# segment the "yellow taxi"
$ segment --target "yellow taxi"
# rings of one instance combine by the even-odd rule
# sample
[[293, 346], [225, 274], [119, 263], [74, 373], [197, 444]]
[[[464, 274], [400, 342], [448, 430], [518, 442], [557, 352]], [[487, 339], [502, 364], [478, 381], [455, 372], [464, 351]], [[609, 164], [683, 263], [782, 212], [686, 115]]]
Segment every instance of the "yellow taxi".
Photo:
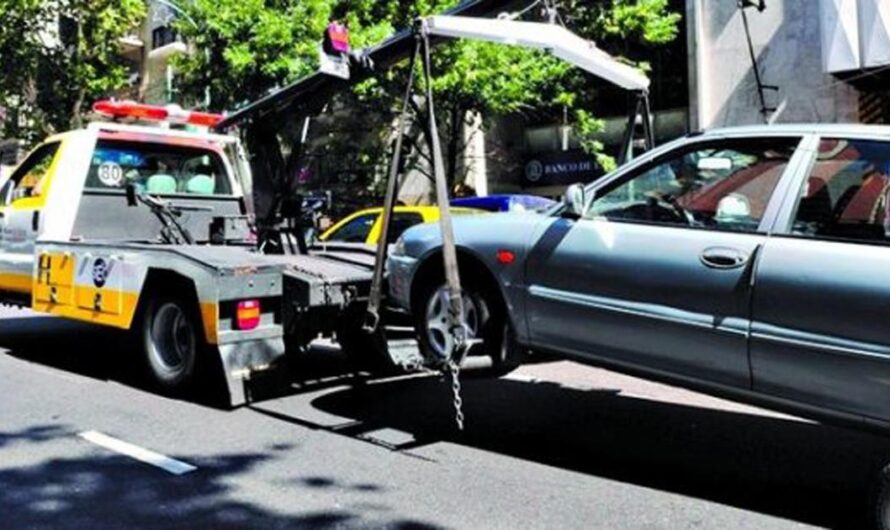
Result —
[[[325, 242], [344, 242], [374, 244], [378, 242], [382, 227], [383, 207], [377, 207], [357, 211], [336, 223], [322, 234], [319, 239]], [[396, 206], [391, 220], [389, 240], [393, 242], [407, 229], [418, 224], [439, 221], [439, 208], [435, 206]], [[458, 208], [452, 207], [450, 212], [454, 215], [469, 215], [486, 213], [479, 210], [468, 208]]]

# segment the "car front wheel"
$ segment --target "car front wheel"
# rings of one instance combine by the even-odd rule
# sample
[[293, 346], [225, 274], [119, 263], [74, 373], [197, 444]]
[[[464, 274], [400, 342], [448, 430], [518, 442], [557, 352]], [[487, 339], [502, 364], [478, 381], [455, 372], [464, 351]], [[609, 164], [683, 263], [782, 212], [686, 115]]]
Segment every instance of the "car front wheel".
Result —
[[[495, 292], [472, 283], [463, 286], [464, 319], [467, 325], [468, 339], [481, 339], [482, 343], [470, 349], [469, 356], [488, 356], [491, 361], [490, 366], [473, 373], [495, 377], [507, 374], [519, 366], [524, 356], [522, 348], [515, 341], [512, 329]], [[431, 288], [427, 288], [420, 294], [415, 311], [415, 327], [422, 353], [428, 362], [438, 363], [450, 356], [454, 346], [454, 340], [448, 326], [449, 293], [446, 284]]]

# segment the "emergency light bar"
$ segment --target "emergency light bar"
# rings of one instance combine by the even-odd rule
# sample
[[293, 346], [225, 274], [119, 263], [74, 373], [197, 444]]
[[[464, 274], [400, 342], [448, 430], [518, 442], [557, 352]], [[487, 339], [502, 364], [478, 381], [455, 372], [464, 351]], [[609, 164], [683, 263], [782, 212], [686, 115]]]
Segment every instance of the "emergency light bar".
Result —
[[138, 103], [131, 101], [120, 101], [105, 100], [96, 102], [93, 106], [94, 112], [114, 119], [121, 118], [129, 118], [142, 120], [164, 122], [176, 124], [185, 124], [208, 127], [214, 127], [223, 120], [224, 116], [221, 114], [192, 111], [187, 111], [176, 105], [158, 106]]
[[325, 52], [329, 54], [339, 53], [344, 54], [350, 52], [349, 31], [346, 26], [338, 22], [331, 22], [327, 28], [325, 39]]

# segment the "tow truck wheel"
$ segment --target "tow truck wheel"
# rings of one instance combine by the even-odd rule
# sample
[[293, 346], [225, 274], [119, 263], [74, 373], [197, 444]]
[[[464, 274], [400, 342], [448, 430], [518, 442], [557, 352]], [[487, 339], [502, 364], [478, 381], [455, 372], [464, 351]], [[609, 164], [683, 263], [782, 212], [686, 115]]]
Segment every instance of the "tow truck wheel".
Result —
[[[469, 355], [488, 355], [491, 359], [491, 367], [468, 372], [476, 375], [498, 377], [508, 374], [520, 365], [523, 357], [522, 349], [516, 344], [511, 326], [495, 293], [473, 282], [468, 282], [464, 287], [464, 316], [468, 327], [469, 337], [481, 339], [482, 343], [471, 350]], [[453, 340], [447, 326], [448, 296], [448, 289], [446, 285], [442, 285], [437, 288], [426, 288], [417, 299], [420, 303], [416, 306], [415, 317], [415, 327], [422, 353], [427, 360], [440, 360], [450, 355]]]
[[201, 338], [193, 314], [183, 302], [171, 297], [161, 296], [148, 301], [142, 316], [140, 336], [146, 368], [149, 376], [154, 384], [164, 391], [175, 393], [185, 390], [192, 381]]

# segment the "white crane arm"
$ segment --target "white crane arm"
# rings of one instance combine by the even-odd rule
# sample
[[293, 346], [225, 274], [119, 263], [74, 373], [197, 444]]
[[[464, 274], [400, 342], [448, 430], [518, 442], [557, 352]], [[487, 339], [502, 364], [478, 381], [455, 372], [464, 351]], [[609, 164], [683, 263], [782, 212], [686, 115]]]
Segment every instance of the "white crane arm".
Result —
[[555, 24], [458, 16], [441, 15], [428, 17], [423, 20], [424, 29], [430, 35], [486, 41], [510, 45], [542, 49], [602, 79], [627, 90], [638, 91], [648, 90], [650, 80], [638, 70], [620, 62], [607, 53], [597, 48], [595, 44], [580, 37], [563, 27]]

